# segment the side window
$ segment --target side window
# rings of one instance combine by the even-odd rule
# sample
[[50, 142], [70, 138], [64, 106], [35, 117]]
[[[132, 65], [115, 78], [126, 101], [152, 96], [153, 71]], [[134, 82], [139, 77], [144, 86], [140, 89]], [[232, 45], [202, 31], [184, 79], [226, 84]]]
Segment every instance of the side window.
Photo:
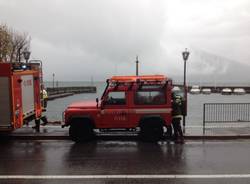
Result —
[[158, 105], [165, 104], [166, 102], [165, 93], [164, 95], [164, 90], [158, 90], [156, 91], [137, 91], [135, 94], [134, 103], [137, 105]]
[[105, 103], [107, 105], [125, 105], [126, 103], [125, 92], [110, 92], [108, 95], [107, 99]]

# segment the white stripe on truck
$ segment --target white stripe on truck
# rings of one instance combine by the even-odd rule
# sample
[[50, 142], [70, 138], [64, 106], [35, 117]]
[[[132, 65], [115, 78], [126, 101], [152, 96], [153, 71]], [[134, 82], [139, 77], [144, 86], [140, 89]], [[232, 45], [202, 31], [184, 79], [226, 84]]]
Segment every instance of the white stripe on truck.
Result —
[[136, 114], [140, 114], [155, 113], [171, 113], [171, 108], [165, 108], [157, 109], [159, 108], [155, 108], [153, 109], [134, 109], [134, 110]]
[[171, 113], [172, 109], [170, 108], [158, 108], [150, 109], [146, 108], [148, 109], [109, 109], [101, 110], [101, 113], [102, 115], [107, 114], [115, 114], [125, 112], [125, 113], [138, 114], [144, 114], [161, 113]]

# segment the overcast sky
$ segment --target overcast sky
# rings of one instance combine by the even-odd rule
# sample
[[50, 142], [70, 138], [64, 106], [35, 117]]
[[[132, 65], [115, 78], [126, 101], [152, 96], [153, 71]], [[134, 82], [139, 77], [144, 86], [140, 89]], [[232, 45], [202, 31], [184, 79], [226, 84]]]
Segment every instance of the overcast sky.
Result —
[[213, 74], [222, 70], [223, 66], [234, 61], [250, 66], [250, 0], [244, 0], [119, 0], [4, 0], [0, 0], [0, 21], [19, 31], [27, 32], [32, 38], [31, 45], [32, 59], [43, 59], [45, 80], [52, 80], [52, 73], [56, 74], [56, 80], [64, 80], [73, 81], [90, 80], [91, 76], [96, 80], [103, 80], [112, 75], [130, 75], [135, 73], [135, 57], [139, 55], [140, 65], [140, 72], [144, 74], [166, 74], [170, 76], [182, 75], [183, 67], [181, 52], [187, 47], [191, 53], [188, 63], [188, 74]]

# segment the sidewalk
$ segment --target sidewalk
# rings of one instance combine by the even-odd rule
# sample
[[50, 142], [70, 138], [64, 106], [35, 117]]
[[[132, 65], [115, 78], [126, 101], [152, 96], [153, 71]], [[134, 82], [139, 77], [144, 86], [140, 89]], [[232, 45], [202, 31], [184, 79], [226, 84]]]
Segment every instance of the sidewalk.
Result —
[[[211, 135], [209, 136], [215, 135], [213, 136], [226, 135], [236, 136], [243, 135], [250, 135], [250, 126], [232, 126], [219, 125], [215, 126], [207, 126], [205, 129], [205, 135]], [[189, 136], [199, 136], [203, 135], [203, 127], [201, 126], [187, 126], [186, 129], [186, 135]]]
[[[250, 138], [250, 127], [232, 127], [214, 126], [207, 128], [206, 127], [205, 135], [203, 135], [203, 127], [201, 126], [187, 126], [186, 129], [185, 135], [186, 139], [227, 139]], [[59, 139], [57, 140], [64, 139], [69, 139], [68, 134], [68, 127], [62, 128], [59, 126], [44, 126], [46, 127], [41, 126], [40, 131], [41, 132], [37, 132], [31, 127], [26, 127], [19, 129], [16, 130], [9, 135], [10, 138], [17, 139]], [[131, 132], [127, 133], [119, 131], [115, 132], [113, 132], [101, 133], [97, 132], [97, 136], [100, 137], [109, 137], [113, 138], [117, 137], [121, 138], [128, 137], [134, 137], [138, 134], [135, 132]]]

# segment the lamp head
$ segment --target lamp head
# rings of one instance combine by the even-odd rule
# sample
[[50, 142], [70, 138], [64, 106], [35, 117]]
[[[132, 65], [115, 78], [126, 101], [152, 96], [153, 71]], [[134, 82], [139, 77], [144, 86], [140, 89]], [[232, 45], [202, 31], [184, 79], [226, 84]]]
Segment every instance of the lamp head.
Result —
[[184, 61], [188, 60], [188, 59], [190, 52], [187, 51], [187, 47], [184, 52], [182, 52], [183, 59]]
[[25, 60], [28, 61], [30, 57], [31, 52], [26, 49], [27, 50], [23, 51], [23, 55]]

